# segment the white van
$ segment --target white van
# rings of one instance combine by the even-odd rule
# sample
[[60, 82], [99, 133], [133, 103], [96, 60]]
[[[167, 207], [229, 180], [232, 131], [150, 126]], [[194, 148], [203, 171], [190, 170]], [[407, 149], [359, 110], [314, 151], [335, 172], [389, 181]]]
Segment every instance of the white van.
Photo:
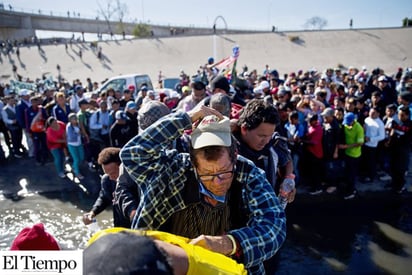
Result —
[[104, 91], [106, 91], [112, 88], [116, 91], [118, 90], [122, 92], [127, 89], [130, 85], [134, 85], [136, 90], [134, 94], [139, 91], [140, 88], [143, 83], [147, 86], [148, 90], [153, 90], [153, 87], [152, 82], [150, 78], [147, 74], [129, 74], [127, 75], [122, 75], [114, 77], [111, 78], [104, 83], [103, 83], [101, 87], [95, 91], [93, 91], [99, 94]]

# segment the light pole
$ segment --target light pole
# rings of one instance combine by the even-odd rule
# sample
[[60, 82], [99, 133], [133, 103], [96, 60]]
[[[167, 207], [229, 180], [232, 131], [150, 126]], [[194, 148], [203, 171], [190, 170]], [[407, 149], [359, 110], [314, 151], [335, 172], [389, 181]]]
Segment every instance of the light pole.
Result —
[[227, 24], [225, 20], [222, 16], [220, 16], [220, 15], [216, 17], [213, 24], [213, 32], [214, 30], [213, 39], [213, 56], [215, 60], [218, 60], [217, 53], [217, 37], [216, 32], [217, 34], [217, 29], [216, 24], [218, 19], [221, 19], [223, 21], [225, 28], [226, 31], [227, 29]]

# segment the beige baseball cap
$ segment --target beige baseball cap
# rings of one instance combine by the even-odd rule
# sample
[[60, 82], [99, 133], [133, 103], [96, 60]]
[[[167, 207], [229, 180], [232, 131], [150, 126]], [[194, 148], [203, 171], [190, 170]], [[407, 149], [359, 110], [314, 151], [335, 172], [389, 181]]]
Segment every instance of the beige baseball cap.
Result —
[[230, 122], [229, 118], [225, 117], [221, 119], [214, 115], [210, 115], [205, 117], [204, 117], [197, 127], [192, 133], [191, 138], [192, 147], [195, 149], [211, 146], [222, 146], [227, 147], [231, 146], [232, 139], [231, 138], [231, 133]]

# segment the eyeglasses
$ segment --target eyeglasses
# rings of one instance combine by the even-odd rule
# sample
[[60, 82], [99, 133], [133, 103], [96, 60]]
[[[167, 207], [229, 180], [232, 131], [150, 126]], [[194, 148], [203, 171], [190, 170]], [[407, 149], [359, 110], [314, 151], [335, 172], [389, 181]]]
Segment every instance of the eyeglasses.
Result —
[[229, 179], [233, 176], [234, 172], [234, 170], [230, 171], [227, 171], [214, 174], [212, 174], [198, 175], [198, 178], [202, 181], [214, 181], [215, 177], [216, 177], [220, 180], [225, 180]]

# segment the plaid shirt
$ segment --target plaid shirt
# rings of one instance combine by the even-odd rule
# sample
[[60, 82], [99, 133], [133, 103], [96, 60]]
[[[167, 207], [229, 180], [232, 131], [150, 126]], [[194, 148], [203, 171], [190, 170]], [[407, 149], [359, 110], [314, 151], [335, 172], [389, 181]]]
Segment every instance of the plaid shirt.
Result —
[[[185, 174], [188, 169], [194, 170], [188, 154], [166, 149], [180, 136], [184, 130], [191, 129], [192, 125], [190, 117], [185, 112], [177, 112], [164, 117], [152, 125], [139, 135], [130, 140], [123, 148], [120, 154], [123, 164], [133, 180], [139, 185], [143, 199], [141, 200], [135, 216], [134, 228], [143, 228], [153, 230], [157, 230], [172, 214], [186, 208], [183, 193], [187, 178]], [[245, 227], [231, 230], [227, 233], [235, 237], [241, 247], [243, 255], [243, 262], [250, 272], [256, 274], [264, 274], [263, 261], [273, 256], [282, 244], [286, 236], [286, 220], [284, 211], [280, 206], [276, 196], [263, 171], [255, 166], [252, 162], [241, 156], [238, 156], [235, 175], [237, 181], [243, 183], [242, 200], [248, 220]]]

